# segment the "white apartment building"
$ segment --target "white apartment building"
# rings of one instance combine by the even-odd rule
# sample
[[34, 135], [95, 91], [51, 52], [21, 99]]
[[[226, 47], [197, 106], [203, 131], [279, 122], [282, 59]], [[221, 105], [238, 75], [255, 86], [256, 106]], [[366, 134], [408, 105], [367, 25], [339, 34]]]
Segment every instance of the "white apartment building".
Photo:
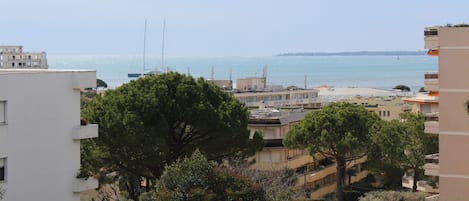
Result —
[[35, 69], [0, 69], [0, 186], [7, 191], [2, 201], [80, 201], [80, 192], [98, 187], [98, 181], [92, 177], [86, 180], [76, 178], [80, 167], [80, 139], [93, 138], [98, 136], [98, 125], [81, 125], [80, 118], [80, 88], [96, 87], [96, 71], [86, 70], [57, 70]]
[[46, 55], [46, 52], [23, 52], [23, 46], [0, 46], [0, 69], [23, 68], [32, 69], [30, 68], [39, 69], [47, 69], [48, 67]]

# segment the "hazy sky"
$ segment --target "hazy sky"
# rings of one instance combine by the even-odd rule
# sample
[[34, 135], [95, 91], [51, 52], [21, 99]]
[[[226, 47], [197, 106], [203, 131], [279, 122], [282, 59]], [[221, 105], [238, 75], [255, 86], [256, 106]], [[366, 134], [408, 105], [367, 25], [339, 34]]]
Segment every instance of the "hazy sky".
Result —
[[166, 45], [165, 52], [168, 57], [231, 56], [261, 56], [287, 52], [318, 52], [370, 50], [423, 50], [423, 30], [426, 26], [464, 23], [469, 23], [469, 1], [457, 0], [396, 0], [392, 1], [376, 0], [243, 0], [171, 0], [165, 1], [151, 0], [0, 0], [0, 45], [24, 45], [27, 51], [45, 51], [52, 55], [62, 54], [67, 55], [114, 54], [141, 55], [143, 50], [143, 41], [144, 19], [148, 18], [147, 41], [147, 52], [151, 55], [161, 55], [162, 21], [166, 18]]

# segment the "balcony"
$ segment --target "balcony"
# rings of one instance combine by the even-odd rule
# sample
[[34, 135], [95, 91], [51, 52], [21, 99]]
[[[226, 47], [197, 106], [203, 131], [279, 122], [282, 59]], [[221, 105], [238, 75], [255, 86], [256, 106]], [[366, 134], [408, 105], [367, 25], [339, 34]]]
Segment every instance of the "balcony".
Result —
[[438, 33], [438, 27], [429, 27], [431, 28], [426, 28], [424, 32], [424, 38], [425, 44], [424, 48], [427, 49], [437, 49], [439, 48]]
[[434, 176], [439, 176], [439, 155], [437, 152], [436, 154], [432, 154], [428, 155], [425, 156], [425, 163], [424, 167], [425, 171], [425, 175]]
[[424, 132], [428, 134], [438, 134], [439, 132], [439, 121], [438, 123], [439, 117], [438, 118], [439, 114], [438, 112], [433, 112], [431, 113], [424, 113], [425, 119], [425, 120], [424, 124], [425, 128]]
[[98, 137], [98, 132], [99, 128], [98, 124], [90, 124], [86, 125], [82, 125], [76, 126], [73, 128], [72, 134], [72, 138], [75, 140], [79, 140], [84, 139], [94, 138]]
[[[434, 193], [438, 193], [439, 191], [439, 189], [434, 187], [428, 182], [424, 180], [421, 180], [417, 181], [417, 191]], [[405, 174], [402, 178], [402, 187], [412, 189], [413, 184], [413, 180], [412, 176], [406, 175]]]
[[424, 87], [426, 91], [438, 91], [439, 87], [439, 82], [438, 73], [426, 73], [424, 78]]
[[90, 177], [86, 179], [76, 179], [73, 181], [73, 185], [72, 190], [74, 193], [80, 193], [84, 191], [90, 190], [98, 188], [98, 185], [99, 183], [97, 179], [92, 177]]
[[83, 71], [79, 71], [73, 72], [72, 80], [73, 86], [74, 89], [91, 88], [92, 88], [96, 87], [96, 71], [92, 71], [82, 70]]
[[428, 134], [438, 134], [439, 132], [439, 122], [437, 121], [425, 121], [425, 128], [424, 132]]
[[[313, 157], [311, 156], [307, 153], [300, 155], [288, 159], [287, 161], [287, 165], [289, 168], [296, 169], [300, 167], [305, 165], [306, 164], [313, 163]], [[316, 160], [319, 160], [324, 158], [321, 155], [320, 158], [316, 158]]]

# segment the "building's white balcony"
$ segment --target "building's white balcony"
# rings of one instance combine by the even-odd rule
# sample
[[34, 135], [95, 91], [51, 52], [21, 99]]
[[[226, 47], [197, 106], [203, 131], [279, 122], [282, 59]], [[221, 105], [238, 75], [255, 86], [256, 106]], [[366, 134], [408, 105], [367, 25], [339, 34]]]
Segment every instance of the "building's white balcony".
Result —
[[424, 34], [425, 46], [424, 48], [427, 49], [437, 49], [439, 48], [438, 33], [438, 27], [428, 27], [430, 28], [425, 28]]
[[425, 44], [424, 48], [427, 49], [438, 49], [439, 47], [439, 45], [438, 36], [425, 36]]
[[73, 131], [72, 136], [74, 140], [78, 140], [85, 139], [94, 138], [98, 137], [98, 132], [99, 128], [98, 124], [90, 124], [86, 125], [82, 125], [76, 126], [73, 128]]
[[[418, 181], [417, 182], [417, 191], [427, 192], [434, 193], [438, 193], [439, 191], [439, 189], [434, 187], [428, 182], [424, 180], [420, 180]], [[402, 187], [412, 189], [413, 185], [413, 180], [412, 176], [404, 175], [402, 178]]]
[[425, 121], [424, 126], [425, 124], [425, 128], [424, 132], [428, 134], [438, 134], [439, 132], [439, 122], [437, 121]]
[[91, 88], [95, 88], [96, 86], [96, 71], [81, 71], [77, 72], [73, 72], [73, 87], [74, 89]]
[[98, 188], [99, 183], [97, 179], [93, 177], [90, 177], [86, 179], [75, 179], [73, 182], [73, 187], [72, 191], [75, 193], [79, 193], [85, 191], [94, 189]]
[[439, 89], [439, 82], [438, 73], [426, 73], [424, 78], [424, 87], [426, 91], [438, 91]]
[[425, 171], [425, 175], [434, 176], [439, 176], [439, 153], [435, 153], [437, 154], [433, 154], [427, 155], [425, 157], [425, 163], [424, 167]]
[[429, 163], [427, 163], [423, 166], [425, 170], [425, 175], [432, 176], [439, 176], [439, 164]]

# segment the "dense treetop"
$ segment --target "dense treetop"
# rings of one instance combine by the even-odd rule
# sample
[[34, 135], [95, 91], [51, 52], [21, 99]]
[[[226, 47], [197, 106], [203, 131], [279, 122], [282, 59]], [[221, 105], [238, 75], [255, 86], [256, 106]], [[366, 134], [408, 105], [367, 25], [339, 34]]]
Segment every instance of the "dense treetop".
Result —
[[95, 97], [83, 111], [83, 117], [91, 123], [99, 123], [99, 137], [90, 141], [82, 153], [84, 166], [81, 173], [99, 172], [103, 170], [110, 172], [119, 172], [130, 180], [134, 186], [140, 185], [141, 177], [149, 181], [156, 180], [162, 173], [165, 166], [174, 162], [179, 158], [190, 155], [197, 149], [209, 159], [219, 161], [230, 158], [237, 157], [244, 158], [253, 154], [263, 146], [261, 135], [256, 135], [251, 139], [247, 126], [249, 115], [246, 107], [231, 95], [223, 91], [212, 83], [206, 81], [202, 78], [197, 79], [177, 73], [169, 73], [161, 75], [148, 76], [132, 81], [114, 90], [109, 90], [102, 95]]

